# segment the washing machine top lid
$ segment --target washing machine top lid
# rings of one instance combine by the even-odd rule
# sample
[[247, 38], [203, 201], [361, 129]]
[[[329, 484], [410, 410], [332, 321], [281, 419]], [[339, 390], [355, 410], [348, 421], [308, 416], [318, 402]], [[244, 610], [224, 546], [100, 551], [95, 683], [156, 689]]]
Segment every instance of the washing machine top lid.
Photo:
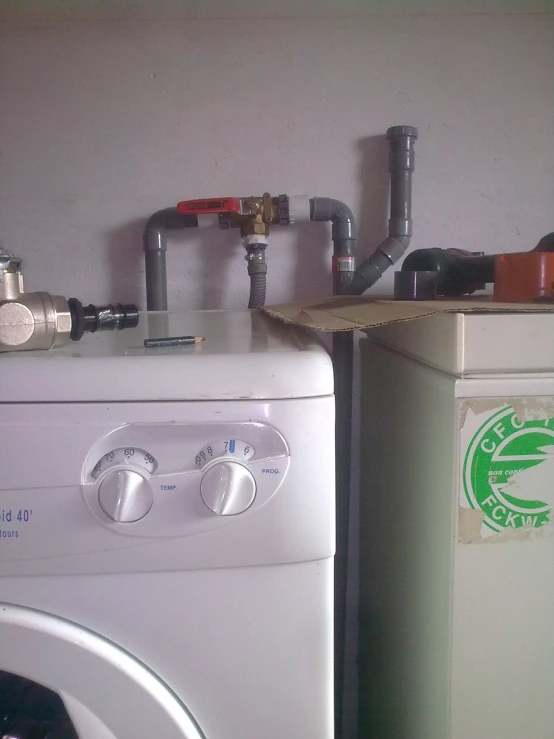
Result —
[[[301, 329], [280, 323], [257, 311], [206, 311], [141, 313], [139, 325], [136, 329], [85, 335], [80, 341], [47, 351], [0, 353], [0, 402], [54, 402], [275, 399], [325, 396], [333, 393], [333, 374], [330, 356], [314, 334]], [[143, 339], [183, 335], [203, 336], [206, 340], [193, 346], [144, 349]]]

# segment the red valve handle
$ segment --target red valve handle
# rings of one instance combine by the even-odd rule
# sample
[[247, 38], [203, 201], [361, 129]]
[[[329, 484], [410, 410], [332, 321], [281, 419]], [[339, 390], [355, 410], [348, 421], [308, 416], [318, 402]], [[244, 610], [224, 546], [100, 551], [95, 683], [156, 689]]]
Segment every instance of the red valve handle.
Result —
[[179, 213], [184, 215], [193, 214], [200, 215], [214, 213], [241, 213], [240, 203], [238, 198], [230, 197], [218, 198], [182, 201], [177, 204], [177, 209]]

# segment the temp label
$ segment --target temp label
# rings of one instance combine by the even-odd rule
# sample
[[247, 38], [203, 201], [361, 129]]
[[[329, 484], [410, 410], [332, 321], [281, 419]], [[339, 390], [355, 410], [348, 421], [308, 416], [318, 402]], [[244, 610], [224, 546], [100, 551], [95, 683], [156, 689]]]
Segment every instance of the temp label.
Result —
[[0, 509], [0, 540], [9, 539], [17, 539], [20, 535], [19, 526], [27, 524], [31, 521], [33, 514], [32, 509]]

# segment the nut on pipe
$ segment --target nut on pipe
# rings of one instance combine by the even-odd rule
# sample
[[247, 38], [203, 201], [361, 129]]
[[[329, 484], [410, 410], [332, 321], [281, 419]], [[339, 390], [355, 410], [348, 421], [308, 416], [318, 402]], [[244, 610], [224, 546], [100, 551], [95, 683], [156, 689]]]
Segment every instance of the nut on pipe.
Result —
[[17, 270], [13, 268], [13, 263], [6, 267], [6, 260], [2, 265], [2, 255], [0, 255], [0, 302], [4, 300], [16, 300], [20, 294], [24, 292], [22, 272], [20, 268], [21, 264], [20, 260]]

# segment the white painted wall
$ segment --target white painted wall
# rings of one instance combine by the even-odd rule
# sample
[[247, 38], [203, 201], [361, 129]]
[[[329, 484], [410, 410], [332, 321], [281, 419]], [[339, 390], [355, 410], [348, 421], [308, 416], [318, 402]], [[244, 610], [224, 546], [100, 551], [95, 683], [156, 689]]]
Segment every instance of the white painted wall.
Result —
[[[183, 199], [206, 196], [293, 192], [337, 197], [351, 205], [360, 223], [360, 256], [366, 256], [384, 237], [387, 217], [387, 149], [383, 134], [392, 123], [419, 126], [414, 185], [414, 247], [446, 246], [493, 251], [527, 250], [554, 227], [554, 151], [551, 134], [554, 117], [554, 16], [535, 15], [289, 19], [122, 21], [22, 22], [22, 3], [12, 2], [18, 22], [0, 22], [0, 243], [26, 259], [26, 289], [44, 289], [94, 302], [144, 300], [141, 231], [149, 213]], [[171, 308], [244, 306], [249, 283], [237, 232], [219, 232], [214, 226], [173, 240], [169, 255]], [[269, 303], [330, 293], [330, 249], [327, 226], [310, 224], [293, 230], [273, 230], [269, 255]], [[239, 14], [258, 14], [261, 2], [250, 2]], [[392, 284], [392, 269], [376, 290], [388, 293]], [[512, 0], [510, 9], [541, 6]], [[349, 645], [351, 673], [355, 674], [353, 640]], [[335, 13], [338, 6], [329, 0], [324, 10]], [[57, 4], [60, 18], [70, 6]], [[139, 2], [139, 14], [153, 7]]]
[[[0, 32], [0, 242], [26, 259], [26, 289], [45, 289], [94, 301], [133, 300], [144, 303], [141, 229], [148, 214], [184, 198], [286, 191], [339, 197], [351, 205], [361, 223], [360, 255], [367, 255], [385, 234], [387, 198], [387, 150], [382, 135], [390, 124], [406, 123], [419, 126], [414, 194], [415, 247], [450, 246], [489, 250], [525, 250], [553, 228], [554, 164], [551, 131], [554, 109], [553, 16], [459, 16], [453, 17], [384, 17], [284, 20], [87, 21], [59, 23], [3, 23]], [[175, 240], [169, 254], [171, 307], [228, 307], [244, 305], [248, 280], [237, 232], [221, 232], [211, 227]], [[274, 229], [269, 255], [269, 302], [329, 292], [330, 250], [324, 225], [310, 225], [285, 232]], [[379, 287], [380, 292], [391, 289], [392, 271]]]

